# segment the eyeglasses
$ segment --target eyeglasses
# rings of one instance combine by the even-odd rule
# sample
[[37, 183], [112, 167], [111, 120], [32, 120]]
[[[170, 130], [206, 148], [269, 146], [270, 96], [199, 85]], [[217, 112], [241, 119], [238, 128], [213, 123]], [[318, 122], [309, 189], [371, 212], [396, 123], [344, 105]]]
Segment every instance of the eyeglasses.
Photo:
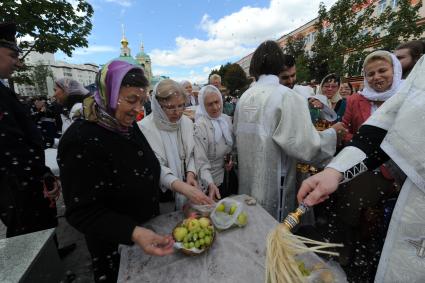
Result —
[[126, 103], [134, 109], [139, 108], [143, 108], [145, 103], [147, 102], [148, 98], [145, 96], [143, 96], [141, 100], [127, 97], [121, 98], [119, 99], [119, 103], [120, 102], [124, 101]]
[[321, 87], [330, 89], [334, 89], [338, 88], [338, 85], [324, 85]]
[[182, 104], [175, 106], [160, 104], [161, 108], [167, 113], [179, 112], [183, 112], [185, 108], [185, 104]]

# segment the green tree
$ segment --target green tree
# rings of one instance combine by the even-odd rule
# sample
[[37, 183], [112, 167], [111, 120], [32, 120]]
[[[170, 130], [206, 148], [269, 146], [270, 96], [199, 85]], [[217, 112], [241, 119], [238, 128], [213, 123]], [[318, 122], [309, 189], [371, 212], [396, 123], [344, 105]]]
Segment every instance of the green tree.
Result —
[[418, 1], [417, 5], [411, 5], [411, 0], [398, 0], [398, 5], [395, 7], [388, 6], [376, 21], [376, 26], [381, 26], [383, 33], [379, 42], [379, 46], [384, 49], [389, 50], [395, 49], [400, 42], [410, 40], [413, 38], [420, 38], [425, 29], [425, 25], [418, 25], [417, 23], [421, 18], [419, 14], [419, 10], [422, 6], [422, 1]]
[[378, 34], [374, 32], [374, 21], [372, 16], [374, 9], [374, 4], [368, 4], [363, 0], [338, 0], [327, 12], [324, 4], [320, 4], [318, 21], [316, 25], [318, 32], [315, 42], [312, 49], [313, 53], [312, 64], [310, 68], [315, 79], [319, 80], [328, 73], [335, 73], [353, 75], [349, 73], [357, 68], [351, 64], [357, 63], [356, 58], [363, 55], [365, 49], [373, 44], [378, 39]]
[[31, 66], [30, 76], [37, 90], [38, 94], [39, 95], [43, 95], [47, 96], [48, 94], [47, 79], [48, 78], [54, 79], [53, 74], [49, 66], [44, 65], [40, 60], [37, 64], [32, 67]]
[[287, 42], [283, 50], [285, 54], [287, 54], [291, 55], [295, 58], [304, 55], [305, 51], [305, 42], [303, 38], [301, 37], [297, 37], [297, 38], [290, 36], [289, 38], [288, 36]]
[[76, 47], [87, 47], [88, 43], [86, 37], [90, 34], [92, 27], [91, 18], [93, 14], [93, 8], [87, 1], [81, 0], [75, 0], [74, 7], [69, 1], [63, 0], [22, 0], [18, 1], [12, 0], [5, 0], [0, 3], [0, 22], [15, 22], [17, 25], [17, 37], [29, 37], [33, 39], [29, 41], [24, 40], [20, 42], [20, 46], [25, 52], [23, 58], [32, 50], [42, 53], [48, 52], [54, 53], [60, 50], [70, 57]]
[[309, 68], [310, 60], [309, 56], [305, 53], [305, 43], [304, 38], [300, 37], [296, 38], [292, 37], [288, 37], [287, 43], [285, 44], [284, 53], [291, 55], [295, 58], [296, 66], [297, 82], [307, 82], [311, 80], [311, 77]]
[[242, 91], [244, 91], [249, 83], [246, 75], [244, 71], [240, 65], [235, 63], [230, 65], [229, 65], [224, 75], [223, 80], [224, 84], [227, 88], [232, 96], [239, 96]]
[[222, 84], [224, 81], [224, 77], [227, 70], [230, 67], [231, 63], [229, 62], [224, 65], [221, 65], [219, 69], [218, 70], [214, 69], [211, 71], [208, 77], [208, 79], [210, 78], [212, 74], [216, 74], [220, 75], [220, 76], [222, 79]]
[[[21, 40], [19, 44], [24, 51], [22, 60], [32, 51], [36, 51], [40, 53], [54, 53], [60, 50], [70, 57], [75, 48], [88, 46], [87, 36], [90, 34], [92, 27], [91, 18], [93, 14], [93, 8], [86, 0], [74, 0], [72, 5], [69, 1], [63, 0], [2, 0], [0, 3], [0, 22], [15, 22], [17, 25], [17, 37], [22, 39], [25, 37], [31, 40]], [[26, 76], [25, 67], [22, 72], [17, 72], [9, 83], [13, 87], [13, 81], [21, 83], [31, 83], [31, 77]]]

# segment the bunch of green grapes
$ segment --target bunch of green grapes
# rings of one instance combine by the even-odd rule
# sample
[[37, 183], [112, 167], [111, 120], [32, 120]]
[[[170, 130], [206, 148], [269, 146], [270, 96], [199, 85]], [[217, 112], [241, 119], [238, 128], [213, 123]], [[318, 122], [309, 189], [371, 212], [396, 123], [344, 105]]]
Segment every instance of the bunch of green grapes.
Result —
[[195, 248], [199, 249], [203, 249], [210, 246], [212, 242], [214, 230], [213, 226], [209, 226], [205, 228], [201, 227], [189, 232], [183, 239], [183, 244], [184, 248], [188, 249]]

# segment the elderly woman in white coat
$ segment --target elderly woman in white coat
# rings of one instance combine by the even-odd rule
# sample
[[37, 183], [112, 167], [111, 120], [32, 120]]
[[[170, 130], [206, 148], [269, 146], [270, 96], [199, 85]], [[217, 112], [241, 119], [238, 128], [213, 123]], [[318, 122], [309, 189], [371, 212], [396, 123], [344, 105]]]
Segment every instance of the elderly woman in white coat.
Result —
[[175, 192], [176, 209], [180, 210], [188, 199], [195, 204], [211, 204], [214, 202], [200, 190], [196, 178], [196, 171], [194, 156], [193, 122], [182, 114], [185, 106], [186, 96], [184, 91], [180, 84], [170, 79], [166, 79], [158, 83], [154, 90], [152, 100], [152, 115], [150, 115], [138, 123], [141, 130], [145, 136], [156, 155], [161, 165], [161, 170], [160, 183], [162, 191], [171, 190]]
[[210, 197], [219, 199], [224, 188], [223, 180], [225, 169], [225, 156], [232, 151], [233, 142], [231, 118], [223, 113], [223, 105], [222, 96], [219, 90], [214, 85], [207, 85], [202, 88], [198, 97], [199, 101], [199, 105], [196, 111], [195, 118], [195, 155], [196, 165], [199, 171], [199, 176], [204, 188], [208, 189]]

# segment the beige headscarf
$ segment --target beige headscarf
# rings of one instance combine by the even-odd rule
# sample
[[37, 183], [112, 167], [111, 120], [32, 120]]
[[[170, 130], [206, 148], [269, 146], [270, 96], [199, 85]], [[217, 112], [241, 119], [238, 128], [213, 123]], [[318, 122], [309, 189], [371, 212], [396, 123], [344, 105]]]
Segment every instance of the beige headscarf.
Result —
[[[338, 90], [331, 99], [327, 99], [328, 105], [331, 109], [333, 109], [335, 104], [342, 99], [342, 97], [339, 92], [339, 88]], [[318, 89], [317, 94], [321, 95], [325, 95], [322, 91], [323, 84], [328, 81], [331, 77], [333, 77], [337, 78], [337, 76], [333, 73], [326, 75], [322, 80], [319, 88]], [[338, 79], [338, 85], [339, 83], [339, 77]]]

